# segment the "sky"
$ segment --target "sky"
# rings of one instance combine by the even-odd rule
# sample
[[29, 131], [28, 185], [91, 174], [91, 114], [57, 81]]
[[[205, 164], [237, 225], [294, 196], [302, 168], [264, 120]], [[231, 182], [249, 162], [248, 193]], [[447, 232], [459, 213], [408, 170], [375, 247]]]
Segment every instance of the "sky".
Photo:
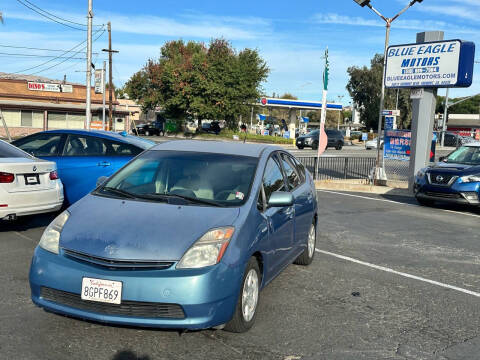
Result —
[[[330, 76], [328, 99], [348, 105], [350, 100], [346, 85], [348, 81], [347, 68], [351, 66], [368, 66], [374, 53], [383, 53], [385, 37], [385, 23], [367, 7], [361, 8], [352, 0], [299, 0], [293, 1], [265, 0], [261, 1], [165, 0], [139, 0], [135, 1], [113, 0], [93, 0], [94, 25], [93, 61], [98, 69], [108, 57], [101, 49], [108, 47], [108, 36], [101, 24], [112, 23], [112, 47], [120, 52], [114, 55], [113, 77], [115, 86], [122, 85], [150, 59], [158, 59], [161, 46], [167, 41], [179, 39], [208, 42], [213, 38], [222, 37], [230, 41], [236, 49], [256, 48], [270, 67], [269, 79], [262, 85], [266, 95], [291, 93], [303, 100], [322, 100], [322, 78], [325, 48], [329, 48]], [[65, 74], [69, 81], [85, 83], [85, 52], [84, 48], [87, 1], [21, 0], [0, 0], [0, 9], [3, 13], [4, 24], [0, 26], [0, 72], [34, 74], [61, 80]], [[445, 39], [459, 39], [478, 42], [480, 35], [480, 0], [425, 0], [412, 7], [392, 24], [390, 45], [415, 42], [417, 32], [432, 30], [445, 31]], [[408, 4], [410, 0], [372, 0], [372, 5], [387, 17], [391, 17]], [[449, 96], [456, 97], [480, 93], [480, 64], [475, 64], [473, 85], [466, 89], [452, 89]], [[30, 8], [39, 8], [68, 21], [68, 27], [41, 16]], [[59, 50], [69, 50], [78, 45], [73, 52], [65, 54]], [[47, 50], [22, 49], [16, 47], [28, 47]], [[438, 94], [443, 95], [446, 90], [440, 89]], [[480, 60], [478, 47], [475, 56]], [[48, 56], [62, 56], [59, 60]]]

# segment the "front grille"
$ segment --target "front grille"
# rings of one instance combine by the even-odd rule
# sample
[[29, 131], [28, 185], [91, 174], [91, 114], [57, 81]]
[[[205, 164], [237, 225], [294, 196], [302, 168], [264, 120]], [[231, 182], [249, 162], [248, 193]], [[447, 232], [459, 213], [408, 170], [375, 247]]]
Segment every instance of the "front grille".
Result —
[[45, 300], [77, 309], [105, 315], [115, 315], [142, 318], [161, 318], [184, 319], [185, 315], [182, 307], [177, 304], [129, 301], [122, 301], [121, 305], [82, 300], [80, 295], [46, 287], [41, 287], [41, 297]]
[[433, 173], [427, 173], [430, 184], [444, 186], [450, 186], [458, 177], [459, 176], [447, 174]]
[[452, 199], [456, 199], [460, 198], [460, 196], [459, 194], [451, 193], [431, 192], [425, 192], [425, 195], [433, 197], [446, 198]]
[[166, 269], [172, 266], [175, 262], [161, 261], [152, 261], [130, 260], [118, 260], [95, 256], [67, 249], [63, 249], [66, 256], [85, 262], [92, 263], [96, 265], [107, 267], [111, 269], [115, 269], [117, 268], [122, 270], [131, 269], [154, 269], [161, 270]]

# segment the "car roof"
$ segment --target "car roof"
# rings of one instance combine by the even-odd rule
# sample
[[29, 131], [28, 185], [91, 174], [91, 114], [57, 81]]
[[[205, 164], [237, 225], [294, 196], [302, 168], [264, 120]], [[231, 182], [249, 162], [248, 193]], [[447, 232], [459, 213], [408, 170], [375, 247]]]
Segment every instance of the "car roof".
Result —
[[179, 140], [175, 141], [171, 141], [156, 145], [150, 150], [187, 151], [209, 153], [214, 153], [245, 156], [256, 157], [260, 157], [262, 153], [266, 150], [270, 152], [277, 150], [283, 150], [283, 148], [277, 146], [262, 144], [253, 144], [238, 142], [207, 141], [191, 140]]
[[125, 132], [117, 133], [109, 131], [97, 130], [73, 129], [60, 129], [56, 130], [49, 130], [40, 133], [49, 133], [68, 134], [85, 135], [94, 136], [117, 141], [134, 145], [139, 147], [143, 149], [147, 149], [156, 144], [149, 140], [140, 138], [135, 136], [129, 135]]

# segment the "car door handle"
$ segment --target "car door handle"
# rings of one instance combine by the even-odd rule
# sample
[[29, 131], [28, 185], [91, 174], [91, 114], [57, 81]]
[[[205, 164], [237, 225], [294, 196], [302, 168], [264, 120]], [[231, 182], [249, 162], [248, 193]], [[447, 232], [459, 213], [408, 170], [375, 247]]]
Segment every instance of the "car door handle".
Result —
[[100, 162], [96, 165], [99, 166], [106, 167], [112, 165], [108, 162], [104, 161]]

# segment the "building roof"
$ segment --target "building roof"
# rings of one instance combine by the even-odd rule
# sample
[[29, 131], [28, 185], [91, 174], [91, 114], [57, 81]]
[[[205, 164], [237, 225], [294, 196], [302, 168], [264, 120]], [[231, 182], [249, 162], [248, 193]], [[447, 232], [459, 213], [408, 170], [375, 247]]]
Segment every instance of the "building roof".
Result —
[[[16, 74], [0, 72], [0, 79], [15, 80], [25, 81], [32, 82], [36, 82], [53, 83], [58, 84], [63, 83], [63, 80], [57, 80], [44, 77], [36, 75]], [[64, 84], [85, 86], [85, 84], [82, 84], [70, 82], [69, 83], [68, 81]]]
[[272, 150], [282, 150], [282, 148], [278, 146], [267, 145], [263, 144], [247, 144], [240, 142], [202, 141], [194, 140], [181, 140], [177, 141], [171, 141], [156, 145], [152, 150], [186, 151], [213, 153], [219, 153], [223, 154], [259, 157], [264, 150], [274, 151]]

